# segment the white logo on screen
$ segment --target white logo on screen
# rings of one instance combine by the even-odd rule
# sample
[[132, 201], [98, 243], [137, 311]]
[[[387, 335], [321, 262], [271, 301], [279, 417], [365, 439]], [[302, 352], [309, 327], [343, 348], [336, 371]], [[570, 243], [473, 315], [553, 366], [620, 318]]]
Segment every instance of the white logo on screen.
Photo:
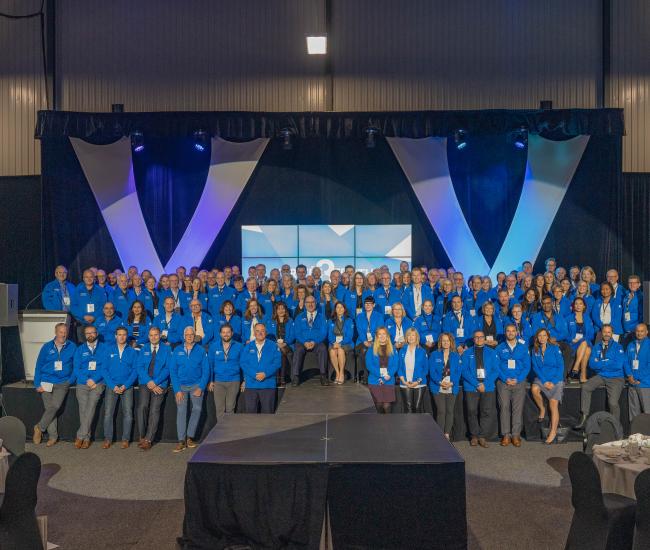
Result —
[[[344, 265], [337, 266], [333, 260], [329, 259], [322, 259], [317, 261], [314, 265], [307, 266], [309, 274], [314, 267], [318, 267], [321, 269], [322, 277], [325, 279], [329, 280], [331, 272], [335, 270], [342, 272], [346, 269]], [[369, 273], [372, 269], [364, 268], [360, 268], [356, 267], [355, 270], [361, 272], [365, 274]]]

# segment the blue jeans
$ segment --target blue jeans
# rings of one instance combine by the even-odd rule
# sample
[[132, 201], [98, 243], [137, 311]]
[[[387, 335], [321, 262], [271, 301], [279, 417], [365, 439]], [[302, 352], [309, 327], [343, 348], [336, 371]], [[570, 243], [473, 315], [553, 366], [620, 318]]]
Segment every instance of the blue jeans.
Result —
[[121, 400], [121, 405], [123, 421], [122, 434], [121, 440], [130, 440], [133, 421], [133, 387], [128, 388], [124, 393], [120, 395], [115, 393], [112, 389], [107, 387], [105, 393], [104, 428], [104, 439], [113, 440], [114, 424], [114, 415], [118, 400]]
[[[179, 441], [184, 441], [188, 437], [194, 440], [202, 410], [204, 395], [205, 391], [199, 397], [195, 397], [193, 393], [198, 387], [198, 385], [187, 386], [181, 385], [181, 391], [184, 395], [184, 399], [182, 403], [177, 405], [177, 433]], [[188, 401], [191, 401], [191, 412], [189, 422], [187, 424], [187, 413]]]

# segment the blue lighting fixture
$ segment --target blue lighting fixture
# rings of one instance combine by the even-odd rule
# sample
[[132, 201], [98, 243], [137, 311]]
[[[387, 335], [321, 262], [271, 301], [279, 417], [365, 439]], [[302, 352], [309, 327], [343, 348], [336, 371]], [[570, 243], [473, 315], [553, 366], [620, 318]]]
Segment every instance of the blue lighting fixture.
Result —
[[194, 144], [194, 148], [199, 152], [203, 152], [207, 149], [208, 145], [209, 138], [208, 134], [205, 130], [199, 129], [193, 133]]
[[514, 144], [517, 149], [525, 149], [527, 145], [528, 141], [528, 133], [526, 127], [522, 127], [515, 133], [514, 140]]
[[137, 131], [132, 132], [130, 136], [132, 149], [135, 153], [139, 153], [143, 151], [145, 147], [144, 142], [144, 137], [141, 131], [135, 130]]
[[466, 137], [466, 133], [463, 129], [459, 129], [454, 132], [454, 140], [457, 150], [461, 150], [465, 149], [467, 145]]

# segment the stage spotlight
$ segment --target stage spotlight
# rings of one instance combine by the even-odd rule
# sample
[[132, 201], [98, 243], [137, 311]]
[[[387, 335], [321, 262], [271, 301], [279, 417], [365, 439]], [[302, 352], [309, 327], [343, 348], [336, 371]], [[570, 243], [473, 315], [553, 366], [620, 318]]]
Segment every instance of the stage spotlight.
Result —
[[516, 148], [521, 149], [525, 149], [527, 145], [528, 139], [528, 133], [526, 128], [522, 127], [520, 130], [515, 133], [514, 140], [514, 144]]
[[209, 138], [208, 134], [205, 130], [199, 129], [201, 130], [196, 130], [193, 134], [194, 143], [194, 147], [198, 152], [203, 152], [207, 149], [208, 145]]
[[291, 138], [293, 133], [291, 129], [285, 127], [280, 130], [279, 134], [283, 141], [282, 144], [282, 148], [285, 150], [292, 150], [292, 142]]
[[320, 36], [306, 36], [307, 48], [308, 54], [313, 55], [325, 55], [327, 52], [327, 36], [322, 35]]
[[142, 132], [138, 131], [135, 131], [130, 134], [132, 148], [135, 153], [139, 153], [143, 151], [145, 147], [144, 142], [144, 137]]
[[457, 150], [463, 150], [467, 145], [466, 137], [466, 133], [463, 129], [459, 129], [455, 131], [454, 135], [454, 139], [456, 146]]
[[366, 140], [366, 147], [369, 148], [375, 148], [376, 144], [375, 135], [379, 133], [379, 129], [375, 127], [369, 127], [365, 130], [367, 135]]

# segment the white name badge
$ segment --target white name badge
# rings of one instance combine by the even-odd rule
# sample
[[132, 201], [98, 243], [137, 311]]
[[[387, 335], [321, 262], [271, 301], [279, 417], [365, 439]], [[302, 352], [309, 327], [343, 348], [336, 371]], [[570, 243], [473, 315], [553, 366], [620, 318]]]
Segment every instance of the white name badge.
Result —
[[639, 361], [638, 359], [634, 359], [632, 362], [632, 369], [634, 370], [638, 370], [639, 366]]
[[404, 337], [402, 336], [398, 337], [397, 337], [395, 341], [397, 343], [403, 343], [404, 341]]
[[380, 375], [382, 378], [387, 376], [388, 375], [388, 371], [387, 368], [380, 368]]
[[425, 337], [427, 343], [432, 343], [434, 342], [433, 335], [429, 334], [428, 333]]
[[63, 304], [66, 306], [70, 306], [71, 301], [69, 296], [64, 296], [63, 299]]
[[525, 344], [525, 339], [521, 338], [519, 338], [518, 341], [521, 344]]
[[155, 317], [159, 315], [159, 309], [156, 308], [153, 310], [154, 316]]
[[464, 329], [462, 328], [457, 328], [456, 331], [456, 336], [459, 338], [463, 338], [464, 336]]
[[96, 371], [96, 361], [89, 361], [88, 366], [88, 370], [91, 371]]
[[508, 359], [507, 364], [507, 368], [510, 369], [515, 369], [516, 367], [516, 361], [513, 359]]
[[[446, 389], [441, 387], [440, 389], [440, 393], [448, 394], [452, 393], [452, 389], [451, 387], [447, 388]], [[449, 383], [450, 381], [450, 376], [445, 376], [442, 381], [442, 382], [446, 382]]]
[[356, 314], [358, 315], [362, 312], [362, 308], [356, 308]]
[[282, 338], [278, 338], [277, 341], [277, 343], [281, 344], [285, 342], [284, 341]]
[[487, 335], [486, 337], [486, 341], [494, 341], [494, 336], [492, 335]]
[[583, 334], [581, 333], [576, 333], [575, 340], [581, 340], [583, 338]]
[[386, 315], [390, 315], [392, 313], [392, 309], [390, 305], [388, 305], [384, 307], [384, 312]]
[[366, 336], [366, 340], [368, 341], [372, 341], [373, 340], [371, 332], [367, 332]]
[[474, 309], [470, 309], [470, 315], [472, 316], [476, 316], [476, 310]]
[[625, 312], [624, 315], [624, 320], [627, 322], [631, 321], [631, 316], [630, 312]]
[[335, 339], [335, 343], [341, 343], [343, 339], [343, 336], [336, 336]]
[[87, 313], [94, 313], [95, 309], [95, 305], [93, 303], [89, 303], [88, 305], [87, 303]]
[[168, 334], [168, 330], [166, 329], [162, 331], [162, 338], [167, 338]]
[[62, 371], [63, 369], [63, 362], [59, 360], [54, 362], [54, 370], [57, 371]]
[[612, 337], [614, 341], [618, 343], [619, 341], [620, 336], [617, 334], [613, 334]]
[[480, 379], [485, 379], [485, 369], [477, 369], [477, 378]]

